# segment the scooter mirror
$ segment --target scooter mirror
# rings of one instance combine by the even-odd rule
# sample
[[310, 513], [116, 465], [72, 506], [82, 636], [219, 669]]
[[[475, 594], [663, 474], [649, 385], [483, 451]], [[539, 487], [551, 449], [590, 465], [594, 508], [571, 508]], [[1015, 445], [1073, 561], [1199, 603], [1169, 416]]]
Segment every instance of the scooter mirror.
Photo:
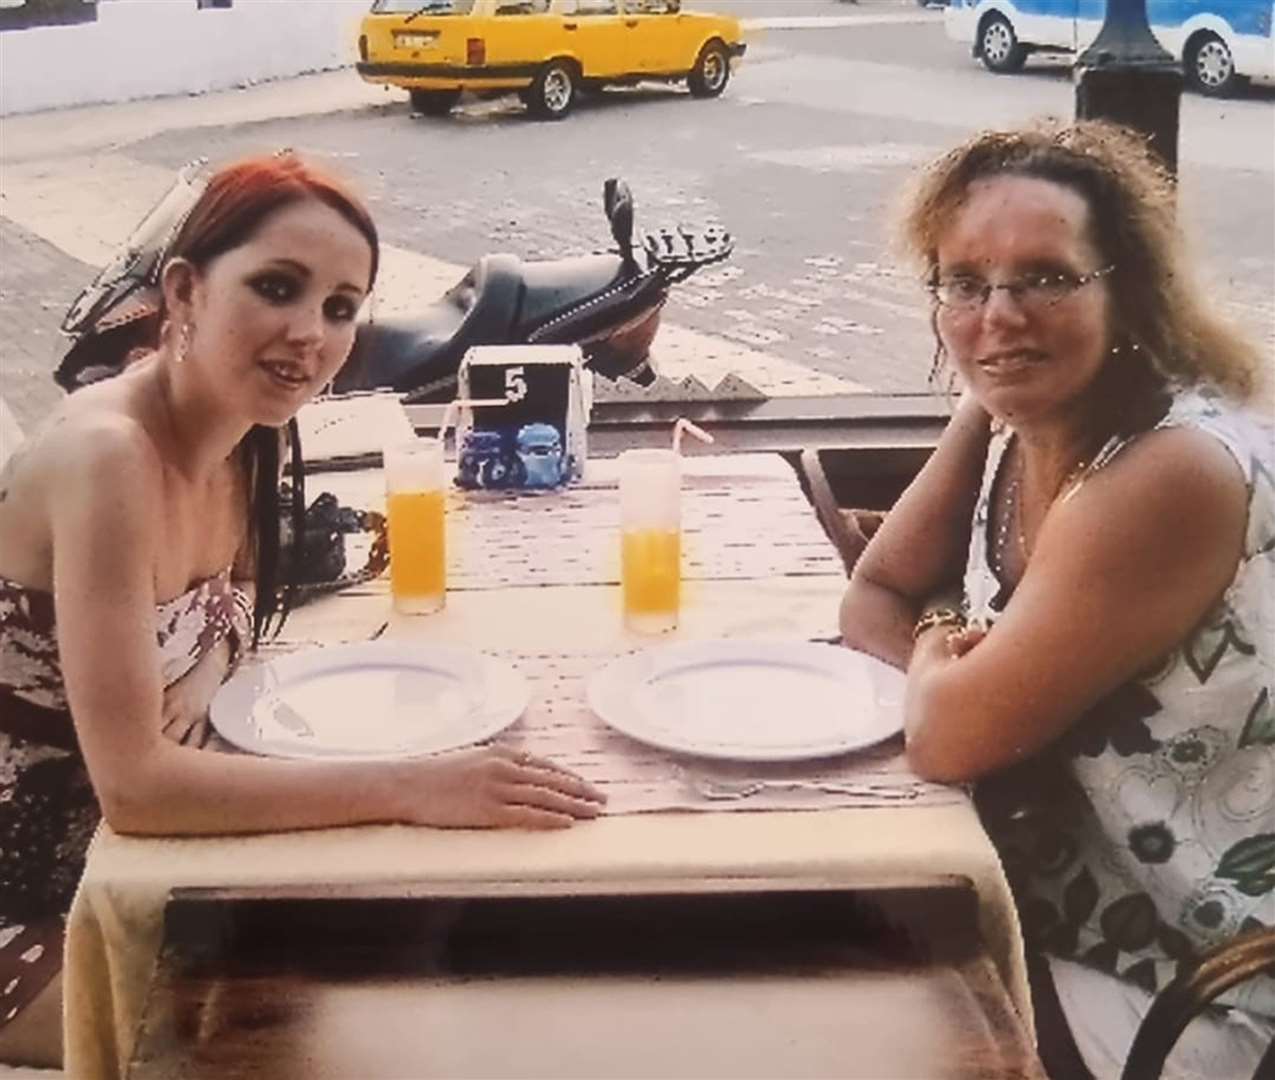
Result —
[[632, 247], [634, 218], [633, 199], [630, 188], [623, 179], [611, 178], [604, 181], [604, 209], [611, 225], [612, 234], [619, 248], [619, 252], [626, 263], [633, 263]]
[[[206, 187], [207, 158], [197, 158], [182, 167], [170, 188], [133, 231], [123, 247], [111, 261], [77, 297], [64, 317], [61, 327], [62, 332], [73, 337], [89, 335], [120, 321], [130, 321], [118, 311], [124, 302], [156, 289], [169, 247], [185, 218]], [[145, 299], [153, 308], [155, 299]]]

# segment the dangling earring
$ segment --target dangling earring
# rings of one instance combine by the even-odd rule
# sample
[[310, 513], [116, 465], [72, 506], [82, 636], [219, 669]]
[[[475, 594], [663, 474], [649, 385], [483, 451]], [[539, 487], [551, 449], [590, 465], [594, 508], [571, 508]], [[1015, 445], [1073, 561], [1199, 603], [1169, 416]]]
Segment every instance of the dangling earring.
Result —
[[175, 364], [185, 364], [189, 351], [192, 332], [190, 322], [184, 322], [180, 331], [178, 343], [175, 355]]

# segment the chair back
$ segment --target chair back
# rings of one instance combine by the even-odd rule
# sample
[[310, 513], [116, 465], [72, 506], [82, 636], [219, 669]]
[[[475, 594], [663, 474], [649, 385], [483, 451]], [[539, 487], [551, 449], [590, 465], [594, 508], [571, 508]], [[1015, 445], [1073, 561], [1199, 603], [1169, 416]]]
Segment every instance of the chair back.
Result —
[[[1262, 974], [1275, 975], [1275, 929], [1268, 928], [1241, 934], [1221, 945], [1200, 955], [1194, 962], [1184, 967], [1170, 984], [1157, 995], [1136, 1033], [1120, 1080], [1157, 1080], [1172, 1049], [1190, 1022], [1220, 995], [1251, 978]], [[1254, 1080], [1275, 1077], [1275, 1041], [1263, 1053], [1254, 1075]]]

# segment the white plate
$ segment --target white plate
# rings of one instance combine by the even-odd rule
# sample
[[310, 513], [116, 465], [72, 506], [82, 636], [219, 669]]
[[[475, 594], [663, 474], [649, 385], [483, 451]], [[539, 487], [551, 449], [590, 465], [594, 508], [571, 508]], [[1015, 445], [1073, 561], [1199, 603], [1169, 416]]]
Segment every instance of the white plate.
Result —
[[211, 704], [210, 720], [218, 732], [237, 747], [263, 755], [299, 758], [384, 758], [437, 752], [484, 741], [513, 723], [523, 713], [529, 698], [527, 683], [514, 668], [476, 652], [433, 645], [373, 642], [320, 648], [292, 654], [241, 670], [221, 688]]
[[874, 744], [902, 731], [903, 674], [874, 658], [840, 647], [816, 643], [741, 639], [696, 643], [678, 643], [646, 650], [621, 658], [594, 674], [588, 685], [588, 702], [595, 713], [610, 726], [639, 741], [665, 749], [711, 758], [745, 761], [790, 761], [831, 756]]

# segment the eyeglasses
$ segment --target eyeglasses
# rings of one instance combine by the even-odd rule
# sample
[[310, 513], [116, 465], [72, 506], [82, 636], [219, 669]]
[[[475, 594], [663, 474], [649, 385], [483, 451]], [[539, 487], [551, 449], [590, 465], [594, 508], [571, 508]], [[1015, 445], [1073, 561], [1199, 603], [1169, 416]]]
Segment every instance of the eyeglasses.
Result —
[[971, 313], [984, 307], [994, 290], [1005, 290], [1012, 296], [1020, 308], [1027, 312], [1040, 311], [1054, 306], [1072, 295], [1082, 287], [1111, 273], [1115, 268], [1114, 263], [1079, 276], [1068, 273], [1036, 273], [1023, 275], [1011, 281], [993, 284], [976, 275], [958, 274], [945, 278], [934, 278], [927, 285], [928, 290], [940, 305], [958, 312]]

